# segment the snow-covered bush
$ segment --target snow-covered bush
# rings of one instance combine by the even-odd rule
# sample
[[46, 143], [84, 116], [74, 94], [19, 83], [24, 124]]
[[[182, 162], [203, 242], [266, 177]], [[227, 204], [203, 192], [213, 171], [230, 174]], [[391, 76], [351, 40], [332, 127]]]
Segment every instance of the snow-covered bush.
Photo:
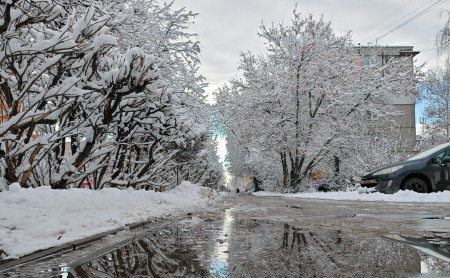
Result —
[[[95, 188], [107, 186], [121, 187], [150, 188], [155, 184], [168, 184], [173, 182], [160, 175], [176, 153], [192, 144], [206, 133], [205, 125], [193, 115], [195, 99], [199, 99], [203, 91], [190, 94], [182, 86], [193, 88], [195, 83], [202, 78], [194, 74], [196, 78], [183, 75], [187, 70], [178, 58], [174, 58], [166, 48], [173, 45], [186, 46], [182, 43], [178, 44], [170, 38], [146, 39], [160, 43], [165, 42], [165, 49], [144, 48], [121, 42], [120, 32], [111, 32], [111, 16], [98, 8], [100, 1], [88, 6], [71, 1], [46, 1], [16, 0], [1, 5], [2, 21], [0, 25], [0, 69], [1, 81], [0, 86], [1, 100], [0, 151], [1, 174], [9, 183], [18, 182], [22, 187], [50, 185], [54, 188], [64, 188], [86, 184]], [[193, 44], [191, 53], [197, 53], [197, 44]], [[185, 24], [175, 20], [173, 24]]]

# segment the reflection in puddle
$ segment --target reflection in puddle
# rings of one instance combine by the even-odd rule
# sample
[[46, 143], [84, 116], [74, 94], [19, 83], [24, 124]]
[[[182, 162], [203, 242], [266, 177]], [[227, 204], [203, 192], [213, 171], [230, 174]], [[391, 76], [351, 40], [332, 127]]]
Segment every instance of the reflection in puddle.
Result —
[[229, 248], [230, 246], [229, 235], [232, 235], [232, 229], [234, 218], [231, 213], [231, 209], [227, 209], [225, 213], [223, 226], [220, 234], [217, 239], [215, 244], [213, 253], [211, 257], [210, 268], [210, 272], [211, 276], [216, 277], [228, 277], [229, 273], [229, 262], [228, 262], [230, 254]]
[[[412, 248], [413, 244], [400, 244], [398, 237], [388, 240], [376, 238], [358, 238], [349, 232], [330, 229], [310, 229], [275, 221], [249, 219], [232, 210], [226, 210], [223, 221], [202, 221], [199, 225], [183, 222], [176, 223], [160, 228], [150, 229], [145, 236], [105, 254], [94, 255], [84, 261], [69, 265], [64, 271], [60, 270], [59, 277], [405, 277], [416, 276], [425, 271], [424, 264], [428, 273], [449, 275], [450, 271], [447, 261], [435, 259], [425, 260], [423, 255]], [[436, 244], [443, 256], [448, 255], [449, 245], [441, 240], [433, 243], [430, 238], [425, 244]], [[7, 273], [5, 277], [18, 277]], [[50, 262], [48, 268], [54, 267]], [[32, 277], [36, 275], [24, 275]]]
[[[360, 239], [340, 230], [316, 230], [306, 229], [284, 224], [281, 231], [282, 240], [271, 240], [268, 234], [261, 237], [256, 244], [262, 246], [259, 254], [254, 254], [248, 257], [247, 264], [238, 265], [236, 278], [243, 274], [254, 277], [255, 273], [259, 273], [261, 277], [371, 277], [397, 277], [403, 273], [419, 273], [419, 258], [403, 246], [375, 239]], [[268, 227], [263, 222], [261, 228], [270, 228], [270, 222]]]
[[389, 235], [382, 237], [392, 241], [401, 243], [412, 247], [420, 252], [421, 262], [421, 273], [446, 274], [450, 274], [450, 238], [440, 237], [439, 236], [431, 238], [432, 237], [415, 238], [399, 236], [400, 235]]
[[143, 238], [129, 244], [86, 263], [76, 266], [69, 270], [69, 277], [132, 277], [139, 276], [162, 277], [184, 277], [194, 274], [201, 274], [201, 271], [198, 272], [190, 270], [200, 269], [193, 258], [186, 254], [186, 250], [175, 245], [173, 248], [165, 248], [154, 239], [147, 238]]

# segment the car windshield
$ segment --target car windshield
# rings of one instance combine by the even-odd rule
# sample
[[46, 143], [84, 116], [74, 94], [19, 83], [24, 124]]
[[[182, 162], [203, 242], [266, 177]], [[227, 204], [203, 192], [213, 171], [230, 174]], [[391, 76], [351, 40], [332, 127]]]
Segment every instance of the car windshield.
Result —
[[449, 146], [449, 144], [443, 144], [445, 145], [441, 145], [437, 146], [425, 151], [411, 157], [406, 160], [408, 161], [417, 160], [425, 158], [432, 154], [440, 151], [440, 150], [445, 148]]

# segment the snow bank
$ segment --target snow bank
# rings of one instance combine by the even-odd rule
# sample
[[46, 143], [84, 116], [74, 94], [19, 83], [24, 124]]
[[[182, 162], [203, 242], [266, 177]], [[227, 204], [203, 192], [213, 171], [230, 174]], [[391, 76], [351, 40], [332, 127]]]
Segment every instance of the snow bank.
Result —
[[0, 192], [0, 249], [7, 253], [6, 259], [17, 258], [38, 250], [60, 245], [75, 240], [110, 230], [123, 227], [127, 224], [141, 221], [145, 221], [158, 216], [165, 216], [178, 212], [187, 212], [192, 209], [208, 205], [209, 198], [213, 197], [213, 191], [187, 182], [183, 183], [171, 191], [163, 192], [110, 189], [105, 189], [96, 191], [84, 189], [53, 190], [48, 187], [41, 187], [33, 189], [25, 189], [14, 185], [10, 186], [10, 191]]
[[401, 202], [425, 203], [423, 202], [432, 203], [448, 203], [450, 199], [450, 191], [439, 192], [426, 194], [417, 193], [412, 191], [400, 191], [394, 194], [385, 194], [377, 192], [373, 193], [363, 193], [361, 194], [356, 191], [346, 192], [325, 192], [306, 193], [286, 194], [266, 192], [261, 191], [252, 194], [256, 196], [274, 196], [292, 198], [326, 199], [331, 200], [348, 200], [371, 201]]

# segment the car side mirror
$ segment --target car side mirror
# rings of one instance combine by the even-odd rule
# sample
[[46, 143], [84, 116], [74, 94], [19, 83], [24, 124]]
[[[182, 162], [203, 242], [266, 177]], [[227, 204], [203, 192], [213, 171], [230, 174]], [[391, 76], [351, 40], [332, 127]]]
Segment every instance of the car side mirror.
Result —
[[441, 167], [446, 167], [448, 162], [449, 164], [450, 162], [450, 156], [445, 156], [442, 160], [440, 164]]

